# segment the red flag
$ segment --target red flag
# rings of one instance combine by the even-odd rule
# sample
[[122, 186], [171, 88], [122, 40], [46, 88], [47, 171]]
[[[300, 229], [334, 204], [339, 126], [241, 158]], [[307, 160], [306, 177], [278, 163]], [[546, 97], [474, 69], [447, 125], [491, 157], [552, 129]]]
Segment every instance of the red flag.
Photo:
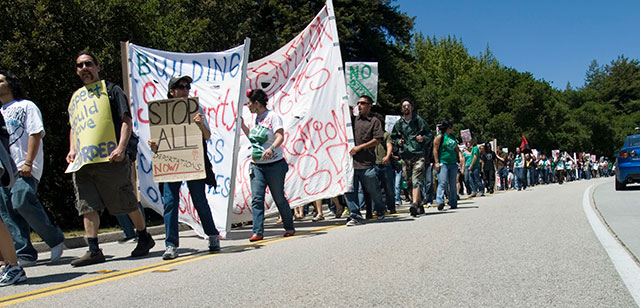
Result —
[[522, 141], [520, 147], [521, 151], [524, 152], [526, 148], [527, 150], [529, 147], [528, 141], [526, 139], [524, 135], [522, 135]]

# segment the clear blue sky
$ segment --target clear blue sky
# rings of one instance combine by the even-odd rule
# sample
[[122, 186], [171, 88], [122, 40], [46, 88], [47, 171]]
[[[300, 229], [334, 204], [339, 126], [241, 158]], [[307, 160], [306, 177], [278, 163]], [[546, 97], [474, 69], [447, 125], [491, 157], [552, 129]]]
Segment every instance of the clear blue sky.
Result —
[[471, 55], [477, 56], [484, 51], [487, 45], [501, 64], [523, 72], [531, 72], [536, 79], [545, 79], [555, 88], [564, 89], [568, 80], [574, 88], [583, 86], [585, 74], [592, 60], [596, 60], [600, 65], [609, 63], [622, 54], [631, 59], [640, 59], [640, 0], [613, 1], [565, 1], [561, 0], [509, 1], [468, 0], [440, 1], [398, 0], [391, 3], [410, 16], [415, 16], [415, 32], [421, 32], [426, 36], [444, 37], [448, 35], [454, 36], [461, 40]]

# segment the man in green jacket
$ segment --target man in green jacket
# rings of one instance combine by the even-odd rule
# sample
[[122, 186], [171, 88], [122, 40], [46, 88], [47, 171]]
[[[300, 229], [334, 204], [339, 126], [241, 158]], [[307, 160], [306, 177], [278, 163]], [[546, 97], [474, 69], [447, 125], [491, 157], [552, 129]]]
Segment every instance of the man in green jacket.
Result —
[[424, 214], [424, 208], [421, 203], [421, 187], [423, 183], [425, 174], [425, 146], [428, 142], [431, 135], [427, 122], [414, 112], [411, 100], [407, 99], [402, 99], [402, 118], [395, 123], [391, 135], [393, 142], [399, 149], [399, 154], [403, 162], [403, 172], [406, 182], [411, 186], [412, 196], [412, 204], [410, 208], [411, 215], [415, 217], [419, 214]]

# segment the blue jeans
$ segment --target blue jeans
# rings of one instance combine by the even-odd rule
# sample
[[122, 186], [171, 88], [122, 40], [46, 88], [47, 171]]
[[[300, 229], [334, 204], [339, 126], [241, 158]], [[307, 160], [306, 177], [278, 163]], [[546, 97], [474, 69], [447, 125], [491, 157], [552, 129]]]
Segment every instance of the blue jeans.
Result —
[[438, 184], [436, 196], [436, 204], [444, 204], [444, 198], [445, 190], [448, 190], [449, 205], [453, 207], [457, 207], [457, 189], [456, 185], [457, 183], [456, 179], [458, 170], [458, 166], [454, 163], [455, 164], [440, 164], [440, 170], [438, 176]]
[[466, 171], [471, 171], [471, 175], [470, 182], [473, 193], [474, 194], [484, 194], [484, 186], [482, 182], [481, 173], [481, 168], [473, 168], [475, 169], [468, 170]]
[[385, 202], [386, 208], [390, 211], [395, 209], [395, 187], [394, 183], [395, 177], [393, 168], [390, 164], [386, 165], [380, 164], [376, 165], [376, 169], [378, 177], [379, 177], [380, 185], [385, 191]]
[[[163, 196], [164, 212], [163, 216], [165, 225], [165, 246], [179, 247], [179, 238], [178, 234], [179, 228], [178, 223], [180, 194], [179, 193], [182, 182], [163, 183]], [[205, 179], [200, 180], [192, 180], [186, 182], [193, 205], [197, 212], [205, 234], [211, 237], [218, 236], [219, 233], [215, 226], [205, 192]]]
[[375, 168], [374, 167], [366, 169], [354, 169], [353, 190], [345, 194], [347, 205], [350, 211], [350, 218], [358, 220], [362, 220], [362, 216], [359, 208], [358, 191], [361, 184], [365, 194], [369, 195], [376, 211], [379, 215], [385, 213], [385, 207], [382, 200]]
[[0, 192], [2, 196], [0, 203], [0, 214], [4, 222], [7, 226], [13, 238], [16, 252], [20, 258], [35, 261], [37, 260], [38, 254], [30, 240], [30, 234], [31, 228], [38, 234], [49, 247], [54, 247], [64, 241], [64, 235], [58, 227], [53, 225], [50, 220], [37, 196], [37, 192], [38, 180], [32, 177], [19, 177], [14, 185], [11, 189], [1, 187]]
[[507, 188], [507, 183], [508, 173], [507, 168], [502, 167], [504, 168], [498, 168], [498, 175], [500, 179], [500, 190], [505, 190], [506, 186]]
[[516, 183], [515, 185], [518, 190], [525, 188], [526, 188], [525, 169], [523, 168], [514, 168], [515, 170]]
[[402, 171], [397, 171], [399, 172], [395, 172], [395, 200], [396, 204], [401, 204], [401, 193], [402, 181]]
[[425, 162], [425, 176], [422, 189], [422, 200], [426, 203], [432, 203], [434, 199], [433, 182], [433, 172], [432, 168], [433, 168], [431, 164]]
[[265, 189], [268, 187], [282, 219], [284, 230], [291, 231], [295, 230], [294, 228], [292, 211], [284, 194], [284, 183], [286, 174], [288, 170], [288, 163], [283, 159], [279, 161], [267, 164], [251, 164], [251, 176], [252, 207], [253, 229], [253, 233], [259, 235], [263, 235], [264, 231]]
[[528, 186], [534, 186], [536, 185], [535, 180], [535, 169], [533, 168], [527, 168], [527, 182]]

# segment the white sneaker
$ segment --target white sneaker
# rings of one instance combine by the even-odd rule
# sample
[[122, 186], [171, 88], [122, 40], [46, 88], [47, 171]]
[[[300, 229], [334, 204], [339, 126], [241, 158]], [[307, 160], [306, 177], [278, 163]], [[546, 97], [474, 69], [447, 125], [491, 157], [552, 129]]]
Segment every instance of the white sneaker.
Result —
[[165, 260], [169, 260], [174, 259], [178, 257], [178, 254], [177, 247], [173, 246], [167, 246], [165, 252], [162, 256], [163, 259]]
[[357, 226], [362, 224], [362, 222], [356, 219], [352, 219], [350, 220], [346, 223], [347, 228], [348, 227], [353, 226]]
[[5, 286], [23, 282], [27, 280], [26, 274], [21, 266], [16, 266], [6, 265], [3, 270], [0, 277], [0, 286]]
[[63, 246], [63, 242], [61, 242], [61, 243], [51, 248], [51, 252], [50, 261], [48, 262], [52, 263], [57, 261], [61, 258], [63, 251], [64, 247]]

